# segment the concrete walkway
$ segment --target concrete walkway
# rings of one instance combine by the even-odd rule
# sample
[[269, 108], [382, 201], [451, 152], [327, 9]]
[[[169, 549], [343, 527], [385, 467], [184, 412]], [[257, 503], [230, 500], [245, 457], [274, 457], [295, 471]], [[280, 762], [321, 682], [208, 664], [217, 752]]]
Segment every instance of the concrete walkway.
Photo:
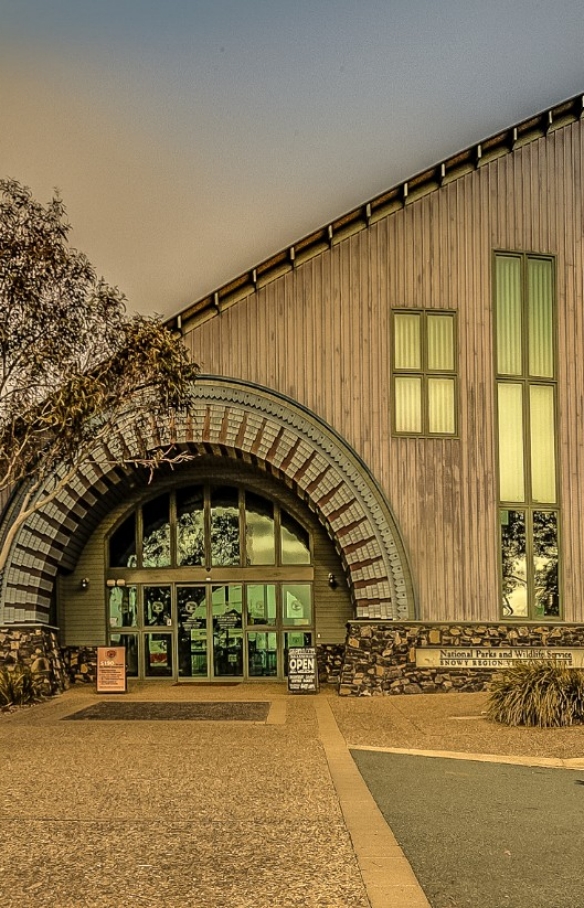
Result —
[[[349, 753], [373, 752], [368, 762], [383, 760], [387, 753], [404, 755], [415, 792], [425, 753], [437, 766], [444, 757], [539, 766], [584, 766], [584, 729], [531, 730], [502, 728], [484, 720], [485, 695], [450, 695], [346, 699], [329, 690], [317, 695], [294, 696], [281, 684], [179, 686], [155, 682], [132, 685], [128, 695], [97, 696], [91, 687], [76, 687], [53, 701], [0, 718], [0, 751], [3, 763], [3, 784], [0, 793], [0, 876], [3, 906], [18, 908], [119, 908], [126, 905], [169, 908], [428, 908], [429, 902]], [[112, 702], [266, 702], [270, 707], [263, 721], [70, 720], [66, 717], [102, 701]], [[374, 789], [379, 804], [392, 797], [391, 772], [383, 773], [381, 790]], [[456, 852], [449, 870], [456, 873]]]

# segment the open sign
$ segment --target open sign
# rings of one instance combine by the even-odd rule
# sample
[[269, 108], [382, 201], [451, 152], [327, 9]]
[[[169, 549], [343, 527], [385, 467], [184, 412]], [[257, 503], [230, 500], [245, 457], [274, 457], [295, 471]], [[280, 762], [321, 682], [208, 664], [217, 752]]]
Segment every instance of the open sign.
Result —
[[288, 692], [305, 693], [318, 693], [318, 667], [316, 651], [315, 647], [305, 647], [303, 648], [291, 648], [288, 652]]

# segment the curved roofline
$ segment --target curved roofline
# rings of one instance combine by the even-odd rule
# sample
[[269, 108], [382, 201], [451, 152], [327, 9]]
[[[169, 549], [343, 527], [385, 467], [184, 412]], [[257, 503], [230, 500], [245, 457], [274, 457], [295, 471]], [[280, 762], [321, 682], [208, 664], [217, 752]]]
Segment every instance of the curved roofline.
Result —
[[478, 142], [404, 181], [283, 249], [227, 283], [196, 301], [165, 321], [166, 326], [183, 332], [216, 315], [297, 266], [397, 210], [457, 179], [487, 163], [566, 125], [584, 117], [584, 94], [579, 94]]

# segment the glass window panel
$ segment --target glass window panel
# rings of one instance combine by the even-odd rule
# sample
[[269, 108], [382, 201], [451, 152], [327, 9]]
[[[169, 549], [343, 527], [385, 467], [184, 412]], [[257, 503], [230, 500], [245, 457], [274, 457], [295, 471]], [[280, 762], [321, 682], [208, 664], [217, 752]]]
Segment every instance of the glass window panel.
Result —
[[441, 434], [454, 434], [456, 430], [455, 409], [455, 380], [448, 378], [428, 378], [428, 408], [429, 432]]
[[509, 374], [518, 375], [522, 374], [522, 317], [521, 294], [521, 259], [517, 257], [505, 256], [496, 256], [496, 299], [497, 369], [500, 374]]
[[504, 509], [501, 513], [501, 543], [503, 610], [503, 617], [528, 617], [527, 577], [526, 532], [525, 512]]
[[248, 669], [248, 675], [251, 677], [277, 677], [277, 636], [275, 632], [261, 632], [248, 632], [247, 637]]
[[243, 672], [242, 585], [237, 585], [212, 587], [213, 654], [214, 677], [231, 676], [241, 676]]
[[126, 653], [126, 673], [128, 677], [138, 677], [138, 634], [112, 634], [110, 637], [110, 642], [112, 646], [118, 646], [125, 647]]
[[240, 565], [240, 536], [238, 490], [234, 488], [223, 488], [212, 489], [211, 504], [211, 557], [213, 565], [226, 566]]
[[143, 526], [142, 563], [143, 567], [161, 567], [170, 565], [170, 543], [169, 494], [164, 494], [143, 506]]
[[422, 433], [422, 377], [414, 377], [396, 376], [394, 380], [395, 414], [395, 431], [403, 433]]
[[177, 587], [178, 623], [178, 643], [179, 675], [183, 677], [206, 677], [208, 672], [207, 661], [207, 624], [206, 591], [204, 586], [197, 587]]
[[553, 378], [554, 373], [553, 354], [553, 319], [552, 304], [553, 296], [552, 263], [548, 260], [530, 258], [527, 263], [528, 271], [529, 306], [529, 375]]
[[422, 318], [421, 314], [405, 313], [394, 313], [394, 370], [418, 370], [422, 368], [421, 328]]
[[109, 563], [110, 567], [128, 567], [133, 568], [137, 566], [136, 531], [136, 516], [134, 512], [117, 528], [110, 538], [109, 551]]
[[552, 503], [556, 501], [555, 456], [554, 405], [554, 386], [531, 385], [530, 390], [531, 473], [532, 479], [532, 497], [534, 502], [548, 502]]
[[557, 513], [549, 511], [534, 511], [533, 516], [533, 546], [535, 610], [536, 617], [558, 617], [560, 613], [559, 578], [558, 571], [558, 526]]
[[524, 449], [523, 427], [522, 385], [513, 383], [502, 383], [498, 383], [499, 453], [500, 494], [502, 501], [523, 501], [525, 496], [523, 447]]
[[284, 625], [298, 625], [311, 624], [312, 620], [312, 593], [311, 584], [282, 584], [282, 602], [283, 612], [282, 621]]
[[109, 611], [109, 623], [110, 627], [136, 627], [138, 622], [137, 597], [137, 588], [134, 586], [119, 587], [109, 588], [109, 595], [108, 599]]
[[177, 492], [177, 554], [179, 566], [201, 566], [205, 564], [204, 502], [203, 487], [198, 487], [182, 489]]
[[247, 618], [248, 625], [276, 625], [276, 589], [275, 584], [249, 584], [246, 588]]
[[275, 564], [275, 532], [273, 503], [252, 493], [245, 492], [245, 505], [246, 561], [247, 565], [270, 565]]
[[147, 626], [170, 626], [172, 623], [171, 600], [171, 589], [167, 586], [145, 586], [143, 589], [143, 606], [144, 624]]
[[286, 512], [281, 511], [281, 556], [282, 564], [308, 564], [311, 560], [309, 540], [309, 534], [305, 529]]
[[143, 635], [145, 643], [145, 673], [147, 677], [171, 677], [173, 673], [172, 650], [172, 638], [171, 634], [158, 633], [148, 633]]
[[427, 314], [427, 361], [428, 369], [442, 371], [454, 371], [454, 316]]

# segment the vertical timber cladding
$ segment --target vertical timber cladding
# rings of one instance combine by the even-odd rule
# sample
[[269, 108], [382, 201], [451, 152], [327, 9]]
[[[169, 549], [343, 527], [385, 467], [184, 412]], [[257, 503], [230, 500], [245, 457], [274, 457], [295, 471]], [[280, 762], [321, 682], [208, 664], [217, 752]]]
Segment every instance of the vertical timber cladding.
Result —
[[[584, 395], [584, 360], [581, 355], [584, 331], [582, 222], [584, 123], [577, 120], [490, 159], [486, 153], [476, 167], [422, 197], [410, 200], [359, 231], [302, 263], [298, 254], [293, 269], [231, 305], [227, 300], [219, 315], [184, 325], [193, 358], [208, 373], [230, 375], [276, 389], [311, 409], [346, 439], [380, 483], [401, 531], [410, 557], [420, 617], [441, 621], [495, 621], [499, 619], [497, 486], [494, 377], [492, 341], [492, 251], [523, 251], [555, 256], [557, 277], [560, 426], [563, 572], [565, 621], [584, 621], [584, 510], [584, 448], [581, 443], [581, 401]], [[458, 350], [459, 434], [457, 438], [393, 437], [391, 430], [391, 310], [395, 308], [454, 310], [457, 314]]]
[[[404, 619], [415, 617], [410, 572], [401, 539], [385, 497], [365, 467], [345, 442], [320, 420], [291, 401], [264, 389], [226, 380], [202, 378], [196, 384], [198, 403], [192, 412], [174, 419], [155, 419], [147, 429], [138, 428], [130, 413], [120, 423], [118, 435], [107, 443], [124, 451], [126, 457], [172, 443], [222, 457], [229, 455], [263, 465], [297, 492], [318, 516], [332, 538], [343, 561], [357, 617]], [[36, 513], [23, 527], [15, 539], [4, 581], [4, 601], [9, 608], [17, 601], [26, 582], [28, 615], [43, 613], [45, 589], [52, 584], [55, 567], [95, 497], [91, 487], [111, 473], [111, 452], [100, 446], [90, 464], [81, 468], [79, 475], [46, 510]], [[29, 582], [31, 571], [44, 579], [35, 590]], [[53, 516], [54, 509], [66, 516], [67, 528]]]

